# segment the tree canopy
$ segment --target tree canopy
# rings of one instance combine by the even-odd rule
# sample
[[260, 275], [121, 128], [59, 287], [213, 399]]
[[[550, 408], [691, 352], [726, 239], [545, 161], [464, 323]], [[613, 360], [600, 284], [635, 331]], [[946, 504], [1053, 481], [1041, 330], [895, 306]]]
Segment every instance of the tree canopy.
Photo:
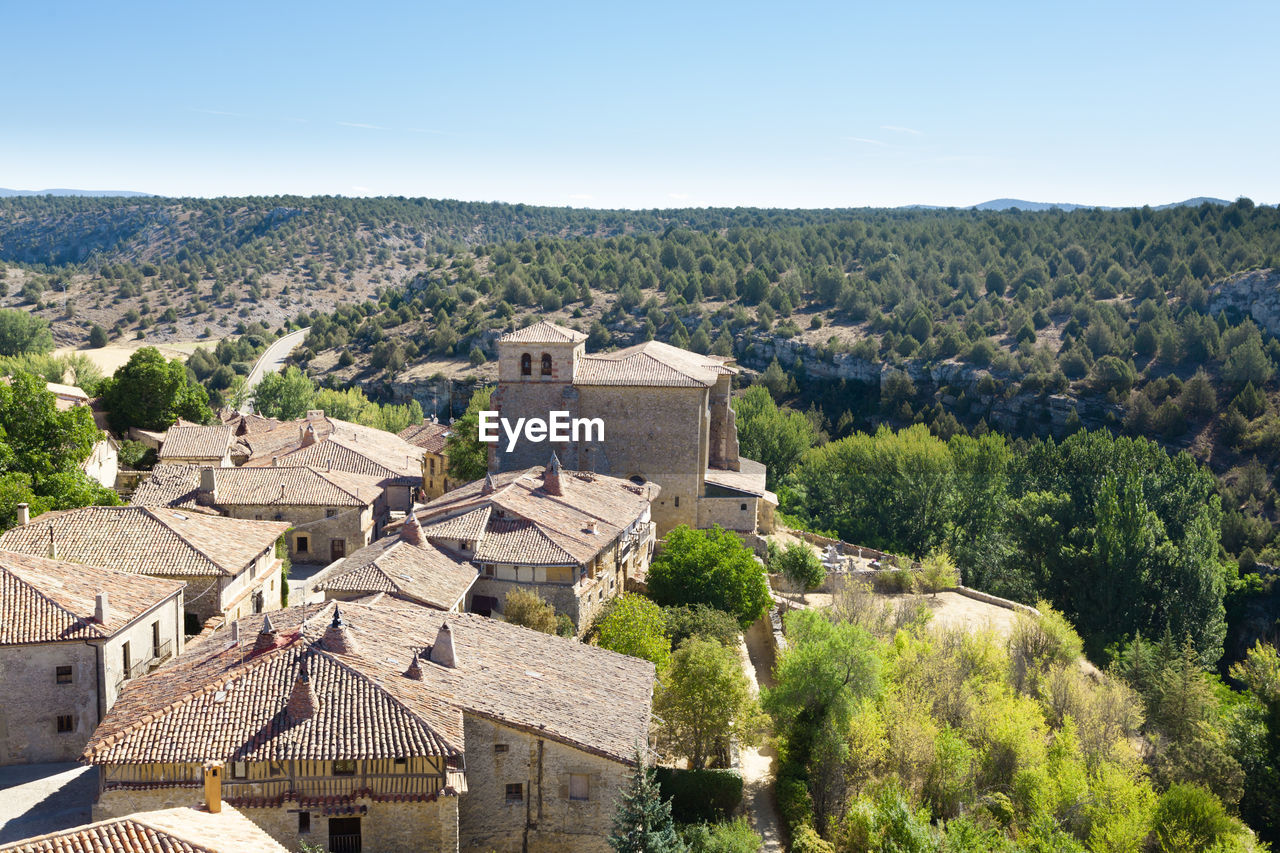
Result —
[[697, 530], [681, 525], [668, 532], [662, 551], [655, 557], [647, 577], [650, 594], [657, 603], [666, 605], [705, 604], [734, 615], [744, 627], [759, 618], [772, 603], [764, 570], [739, 537], [717, 526], [710, 530]]
[[100, 392], [112, 429], [123, 436], [131, 426], [151, 430], [166, 430], [180, 418], [197, 423], [210, 423], [213, 419], [206, 390], [189, 376], [185, 366], [177, 360], [166, 360], [156, 347], [141, 347], [114, 375], [103, 382]]

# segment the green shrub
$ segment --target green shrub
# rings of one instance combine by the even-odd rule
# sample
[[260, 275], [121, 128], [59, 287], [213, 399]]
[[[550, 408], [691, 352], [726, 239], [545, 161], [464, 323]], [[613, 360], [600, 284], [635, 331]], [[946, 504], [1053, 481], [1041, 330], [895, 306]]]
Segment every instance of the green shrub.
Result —
[[707, 823], [694, 824], [683, 828], [682, 835], [690, 853], [759, 853], [763, 843], [760, 835], [752, 830], [746, 818], [740, 817], [726, 823], [711, 824]]
[[672, 799], [672, 818], [680, 823], [692, 823], [723, 820], [737, 809], [742, 800], [743, 782], [741, 774], [735, 770], [714, 769], [694, 770], [658, 767], [655, 771], [655, 777], [659, 784], [662, 799]]
[[1226, 850], [1245, 833], [1238, 821], [1227, 813], [1221, 801], [1208, 790], [1197, 785], [1174, 784], [1160, 797], [1153, 821], [1152, 833], [1156, 849], [1162, 853], [1189, 853], [1206, 850], [1221, 844]]
[[912, 571], [905, 569], [890, 569], [875, 573], [873, 581], [876, 591], [889, 594], [908, 593], [913, 591], [916, 579]]
[[695, 637], [713, 640], [725, 646], [736, 646], [741, 630], [734, 616], [710, 606], [701, 603], [692, 605], [682, 605], [663, 608], [666, 619], [666, 633], [670, 639], [672, 648], [678, 648], [684, 641]]
[[822, 839], [812, 825], [806, 824], [793, 831], [792, 836], [791, 848], [792, 853], [834, 853], [835, 848], [828, 842]]

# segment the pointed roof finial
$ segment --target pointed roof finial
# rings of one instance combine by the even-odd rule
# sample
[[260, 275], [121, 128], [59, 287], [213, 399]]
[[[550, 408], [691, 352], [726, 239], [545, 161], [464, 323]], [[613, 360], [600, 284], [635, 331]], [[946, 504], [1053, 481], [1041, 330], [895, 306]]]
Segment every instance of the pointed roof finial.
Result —
[[355, 653], [358, 649], [353, 633], [343, 618], [339, 609], [335, 604], [334, 617], [321, 639], [321, 647], [327, 651], [342, 654]]
[[254, 644], [254, 652], [261, 652], [273, 648], [276, 644], [277, 633], [274, 628], [270, 620], [269, 615], [264, 615], [264, 619], [261, 627]]
[[424, 675], [421, 666], [419, 653], [415, 651], [412, 656], [412, 660], [405, 674], [409, 678], [420, 681], [423, 680]]
[[291, 725], [295, 725], [303, 721], [314, 717], [319, 710], [320, 703], [310, 682], [305, 660], [299, 663], [299, 670], [286, 704], [285, 713], [286, 721]]
[[404, 523], [401, 528], [400, 534], [401, 540], [410, 544], [417, 546], [423, 545], [423, 531], [419, 520], [417, 516], [414, 512], [410, 511]]
[[308, 424], [303, 433], [301, 440], [302, 447], [309, 446], [315, 444], [319, 438], [313, 424], [308, 423]]
[[496, 490], [496, 485], [491, 472], [487, 472], [485, 478], [484, 485], [482, 486], [481, 493], [483, 495], [488, 495], [494, 493]]
[[559, 496], [563, 495], [563, 491], [561, 477], [562, 469], [558, 457], [553, 450], [550, 461], [544, 472], [543, 485], [544, 491], [549, 494]]

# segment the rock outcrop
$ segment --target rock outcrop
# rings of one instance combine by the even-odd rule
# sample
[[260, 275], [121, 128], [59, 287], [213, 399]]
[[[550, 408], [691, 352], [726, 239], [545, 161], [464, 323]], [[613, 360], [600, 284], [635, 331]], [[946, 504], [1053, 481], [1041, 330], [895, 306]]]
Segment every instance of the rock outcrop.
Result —
[[1280, 334], [1280, 269], [1263, 269], [1233, 274], [1215, 283], [1210, 289], [1208, 308], [1209, 313], [1216, 316], [1221, 310], [1237, 314], [1242, 317], [1250, 317], [1262, 328], [1274, 335]]

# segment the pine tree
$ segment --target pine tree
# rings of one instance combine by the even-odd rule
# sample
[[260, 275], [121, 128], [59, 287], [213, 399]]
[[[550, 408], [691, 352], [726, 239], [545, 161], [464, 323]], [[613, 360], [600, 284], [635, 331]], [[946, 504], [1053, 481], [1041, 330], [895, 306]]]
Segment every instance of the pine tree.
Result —
[[657, 782], [644, 764], [643, 756], [637, 748], [635, 755], [635, 770], [630, 784], [618, 802], [613, 827], [609, 840], [611, 847], [619, 853], [685, 853], [686, 848], [676, 831], [671, 815], [671, 802], [662, 800]]

